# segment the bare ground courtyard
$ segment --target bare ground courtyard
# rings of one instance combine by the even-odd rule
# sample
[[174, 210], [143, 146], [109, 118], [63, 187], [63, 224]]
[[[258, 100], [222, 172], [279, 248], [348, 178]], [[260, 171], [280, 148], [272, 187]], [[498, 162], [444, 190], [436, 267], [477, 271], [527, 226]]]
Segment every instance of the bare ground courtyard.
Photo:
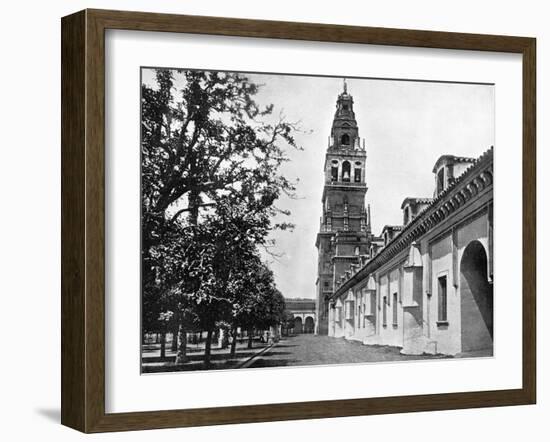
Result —
[[373, 362], [396, 361], [427, 359], [438, 359], [446, 357], [442, 355], [423, 355], [415, 356], [403, 355], [399, 353], [400, 349], [396, 347], [364, 345], [356, 341], [349, 341], [342, 338], [305, 334], [286, 338], [268, 350], [257, 357], [249, 368], [318, 365], [343, 364]]
[[343, 364], [375, 362], [400, 361], [426, 359], [439, 359], [449, 357], [442, 355], [401, 355], [399, 347], [365, 345], [356, 341], [349, 341], [342, 338], [335, 338], [310, 334], [301, 334], [293, 336], [284, 337], [281, 341], [269, 348], [265, 345], [255, 341], [253, 349], [247, 349], [244, 344], [238, 345], [236, 357], [232, 360], [229, 355], [228, 349], [219, 349], [213, 348], [211, 365], [207, 368], [202, 364], [203, 350], [190, 348], [188, 363], [181, 365], [174, 365], [175, 355], [168, 351], [165, 360], [160, 360], [159, 356], [160, 350], [154, 346], [149, 346], [145, 349], [142, 360], [144, 373], [202, 370], [206, 369], [213, 370], [239, 368], [257, 368], [297, 366]]

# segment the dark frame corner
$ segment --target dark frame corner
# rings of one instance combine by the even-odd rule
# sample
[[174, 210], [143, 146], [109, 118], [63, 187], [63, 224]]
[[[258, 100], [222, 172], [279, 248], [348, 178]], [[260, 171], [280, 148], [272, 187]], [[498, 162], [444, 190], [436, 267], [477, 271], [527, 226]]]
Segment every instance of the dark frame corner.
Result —
[[[536, 403], [536, 42], [534, 38], [316, 24], [100, 10], [84, 10], [63, 18], [61, 23], [62, 35], [62, 264], [62, 424], [84, 432], [99, 432], [300, 419], [530, 404]], [[326, 401], [112, 414], [105, 414], [104, 250], [105, 240], [104, 134], [105, 130], [104, 37], [106, 29], [117, 29], [222, 35], [450, 49], [506, 52], [522, 54], [523, 60], [523, 322], [523, 385], [520, 389]]]

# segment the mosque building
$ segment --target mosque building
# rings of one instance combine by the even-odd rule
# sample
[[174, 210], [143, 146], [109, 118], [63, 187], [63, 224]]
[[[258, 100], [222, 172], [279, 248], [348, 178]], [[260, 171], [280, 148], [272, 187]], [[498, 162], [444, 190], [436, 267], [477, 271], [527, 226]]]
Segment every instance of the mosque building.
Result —
[[362, 342], [367, 345], [388, 345], [400, 347], [403, 354], [493, 355], [493, 147], [477, 158], [444, 155], [438, 158], [433, 167], [434, 190], [432, 196], [406, 196], [401, 205], [403, 225], [386, 225], [378, 237], [371, 232], [370, 207], [364, 203], [367, 194], [365, 141], [361, 141], [353, 107], [353, 100], [344, 82], [344, 90], [338, 97], [324, 167], [325, 181], [322, 199], [322, 216], [316, 242], [318, 253], [318, 272], [316, 284], [316, 333]]

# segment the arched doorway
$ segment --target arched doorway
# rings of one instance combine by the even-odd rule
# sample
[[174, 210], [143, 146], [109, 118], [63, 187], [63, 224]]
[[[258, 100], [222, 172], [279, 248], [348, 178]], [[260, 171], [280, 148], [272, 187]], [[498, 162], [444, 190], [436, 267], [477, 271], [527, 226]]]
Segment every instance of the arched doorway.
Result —
[[312, 317], [311, 316], [307, 316], [309, 317], [306, 317], [304, 327], [304, 333], [313, 333], [314, 331], [314, 321]]
[[294, 332], [295, 334], [299, 334], [303, 332], [303, 325], [302, 318], [298, 316], [294, 318]]
[[483, 246], [478, 240], [470, 242], [464, 251], [460, 265], [460, 294], [461, 316], [461, 344], [462, 352], [485, 350], [492, 350], [493, 342], [493, 287], [487, 277], [487, 256]]

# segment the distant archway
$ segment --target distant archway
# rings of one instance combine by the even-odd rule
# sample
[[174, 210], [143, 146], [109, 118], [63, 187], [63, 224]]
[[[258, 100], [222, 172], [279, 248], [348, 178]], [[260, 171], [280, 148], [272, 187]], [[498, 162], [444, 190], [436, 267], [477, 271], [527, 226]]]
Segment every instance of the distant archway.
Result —
[[470, 242], [464, 251], [460, 265], [460, 294], [461, 316], [461, 342], [462, 352], [493, 349], [493, 285], [488, 281], [487, 272], [487, 255], [482, 244], [478, 240]]
[[306, 317], [304, 325], [304, 333], [313, 333], [314, 331], [314, 321], [312, 317], [311, 316], [307, 316], [309, 317]]
[[350, 136], [347, 134], [343, 134], [341, 137], [341, 144], [344, 145], [349, 145], [350, 143]]
[[299, 334], [303, 333], [303, 325], [302, 318], [298, 316], [294, 318], [294, 333]]

